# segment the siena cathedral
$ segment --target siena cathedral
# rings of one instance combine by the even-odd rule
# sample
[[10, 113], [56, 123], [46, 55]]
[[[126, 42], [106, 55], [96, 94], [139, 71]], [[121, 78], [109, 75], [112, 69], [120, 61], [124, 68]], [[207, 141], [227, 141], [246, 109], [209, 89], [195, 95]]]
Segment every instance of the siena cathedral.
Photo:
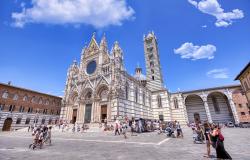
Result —
[[172, 121], [176, 120], [182, 123], [197, 121], [221, 122], [228, 121], [239, 121], [234, 104], [232, 100], [232, 93], [241, 86], [229, 86], [190, 91], [184, 92], [170, 93], [164, 86], [160, 62], [157, 39], [154, 33], [152, 31], [143, 37], [144, 43], [144, 52], [146, 68], [146, 75], [143, 75], [141, 67], [136, 67], [134, 75], [130, 75], [125, 68], [123, 58], [123, 52], [118, 42], [114, 43], [110, 52], [108, 48], [105, 34], [102, 38], [100, 44], [98, 44], [94, 33], [91, 39], [89, 45], [84, 47], [81, 54], [81, 57], [79, 65], [75, 60], [68, 70], [67, 78], [60, 118], [72, 123], [96, 123], [103, 122], [105, 118], [109, 123], [118, 117], [125, 117], [139, 119], [139, 118], [148, 119], [153, 119], [167, 121]]

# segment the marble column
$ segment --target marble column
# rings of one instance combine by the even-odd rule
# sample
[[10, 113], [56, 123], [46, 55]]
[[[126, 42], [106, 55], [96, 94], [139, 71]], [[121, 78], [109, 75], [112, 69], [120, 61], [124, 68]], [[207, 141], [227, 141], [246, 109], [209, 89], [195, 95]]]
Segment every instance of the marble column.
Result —
[[204, 93], [203, 93], [201, 97], [203, 101], [206, 113], [208, 122], [211, 123], [213, 122], [212, 119], [211, 115], [207, 101], [207, 97], [208, 95]]
[[236, 107], [232, 99], [232, 92], [227, 89], [226, 93], [224, 94], [227, 96], [228, 100], [229, 103], [231, 108], [234, 119], [236, 124], [239, 124], [240, 120], [239, 122], [239, 118], [237, 112]]

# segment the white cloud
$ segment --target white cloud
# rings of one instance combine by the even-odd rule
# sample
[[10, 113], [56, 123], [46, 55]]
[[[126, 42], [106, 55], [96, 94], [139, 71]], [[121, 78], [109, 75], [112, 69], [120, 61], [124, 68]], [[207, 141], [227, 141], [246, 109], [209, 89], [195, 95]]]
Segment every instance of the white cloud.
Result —
[[219, 79], [225, 79], [229, 78], [228, 73], [228, 69], [224, 68], [222, 69], [214, 69], [207, 72], [206, 75], [209, 77]]
[[213, 45], [209, 44], [201, 46], [196, 46], [192, 44], [194, 43], [187, 42], [183, 44], [177, 49], [174, 49], [174, 53], [177, 54], [181, 55], [181, 58], [192, 59], [192, 60], [205, 59], [213, 59], [214, 57], [214, 52], [216, 51], [216, 47]]
[[28, 23], [34, 23], [57, 24], [71, 24], [75, 25], [84, 24], [91, 25], [97, 28], [100, 28], [111, 25], [121, 25], [123, 20], [133, 19], [134, 11], [131, 7], [126, 4], [126, 0], [32, 0], [30, 8], [25, 8], [25, 5], [21, 4], [22, 10], [21, 12], [12, 13], [12, 17], [14, 20], [13, 26], [18, 27], [22, 27]]
[[207, 28], [207, 25], [202, 25], [202, 28]]
[[217, 0], [202, 0], [198, 2], [195, 0], [188, 0], [189, 3], [193, 5], [197, 8], [202, 12], [213, 16], [217, 19], [215, 23], [216, 26], [219, 27], [226, 27], [230, 25], [232, 25], [234, 19], [240, 19], [244, 17], [244, 15], [243, 11], [238, 9], [234, 9], [230, 12], [224, 12], [224, 10], [218, 2]]

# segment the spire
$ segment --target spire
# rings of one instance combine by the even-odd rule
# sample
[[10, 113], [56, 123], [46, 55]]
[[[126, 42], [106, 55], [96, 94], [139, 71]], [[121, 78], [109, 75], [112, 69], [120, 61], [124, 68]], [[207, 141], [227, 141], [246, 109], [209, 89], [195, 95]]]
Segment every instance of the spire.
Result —
[[106, 38], [105, 33], [104, 33], [100, 43], [100, 50], [105, 51], [103, 52], [107, 52], [108, 51], [107, 42]]
[[122, 51], [120, 47], [118, 42], [116, 40], [112, 49], [112, 53], [114, 57], [121, 57], [122, 59]]

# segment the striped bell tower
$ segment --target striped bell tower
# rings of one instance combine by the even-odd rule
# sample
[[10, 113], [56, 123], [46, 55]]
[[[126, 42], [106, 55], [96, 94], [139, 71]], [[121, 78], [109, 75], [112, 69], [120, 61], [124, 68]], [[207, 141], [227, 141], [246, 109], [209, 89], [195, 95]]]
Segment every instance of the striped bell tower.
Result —
[[147, 84], [148, 88], [152, 91], [156, 91], [164, 89], [163, 84], [163, 79], [161, 69], [160, 60], [159, 56], [157, 40], [155, 34], [154, 36], [154, 32], [151, 32], [146, 35], [148, 36], [144, 36], [144, 50], [146, 66], [146, 76]]

